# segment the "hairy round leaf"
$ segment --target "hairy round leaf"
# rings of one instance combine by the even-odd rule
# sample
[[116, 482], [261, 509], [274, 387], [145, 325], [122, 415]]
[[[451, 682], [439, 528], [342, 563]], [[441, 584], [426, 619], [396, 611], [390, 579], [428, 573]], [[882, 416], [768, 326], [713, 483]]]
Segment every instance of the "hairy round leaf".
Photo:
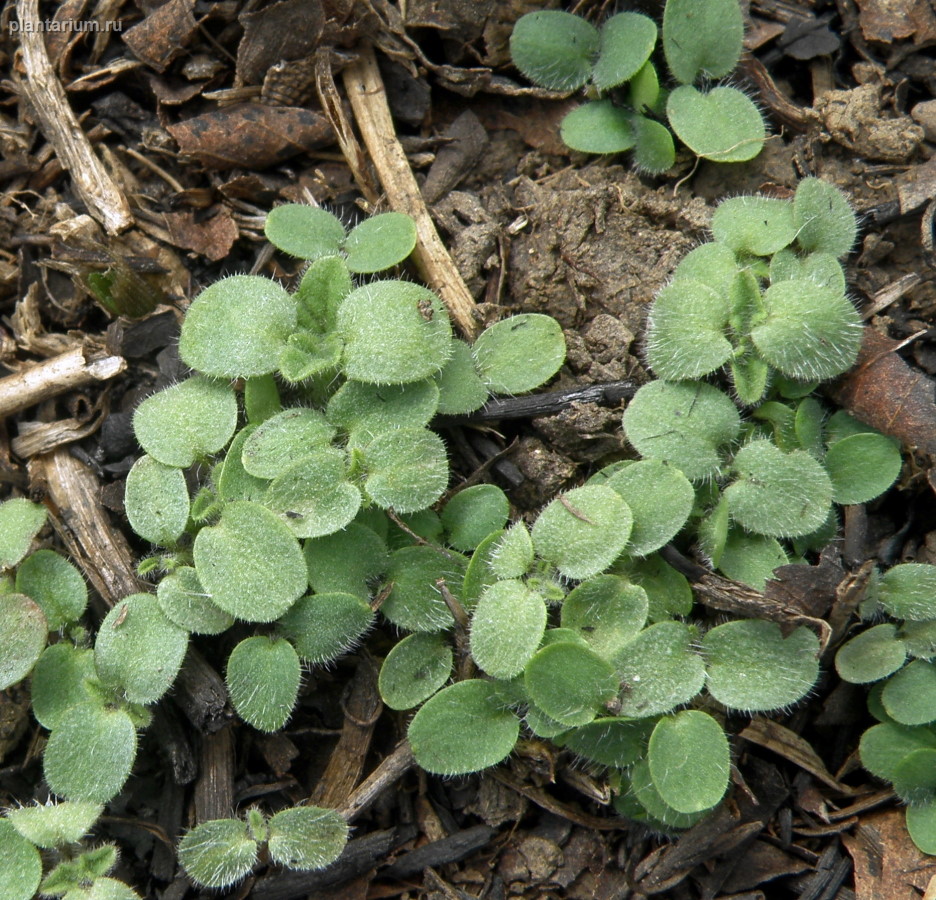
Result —
[[229, 887], [248, 875], [257, 862], [258, 844], [250, 835], [245, 822], [234, 819], [215, 819], [200, 824], [186, 834], [179, 843], [178, 858], [186, 873], [197, 883], [208, 888], [222, 888]]
[[629, 81], [648, 60], [655, 46], [657, 37], [657, 27], [653, 20], [638, 13], [624, 12], [613, 16], [604, 23], [600, 30], [598, 54], [592, 71], [592, 81], [597, 89], [603, 92]]
[[509, 501], [503, 491], [495, 485], [482, 484], [468, 487], [455, 494], [442, 511], [441, 518], [446, 530], [448, 544], [458, 550], [467, 551], [476, 548], [486, 536], [505, 527], [509, 513]]
[[10, 821], [0, 818], [0, 882], [3, 900], [32, 900], [40, 884], [42, 877], [42, 860], [38, 849], [33, 843], [18, 832]]
[[882, 623], [868, 629], [852, 638], [840, 648], [836, 655], [835, 666], [840, 676], [846, 681], [857, 684], [874, 682], [891, 675], [903, 666], [907, 656], [907, 649], [903, 641], [898, 638], [896, 626], [890, 623]]
[[675, 161], [675, 147], [672, 134], [666, 126], [650, 118], [636, 114], [631, 120], [635, 131], [634, 160], [639, 170], [653, 174], [662, 173], [672, 167]]
[[408, 738], [418, 765], [427, 772], [443, 775], [458, 775], [481, 770], [502, 761], [512, 750], [518, 738], [520, 722], [514, 713], [502, 706], [498, 699], [495, 686], [490, 682], [478, 679], [471, 679], [448, 686], [429, 698], [416, 714], [408, 728]]
[[308, 260], [338, 253], [345, 239], [345, 230], [338, 218], [326, 210], [303, 204], [284, 204], [271, 210], [267, 216], [264, 227], [266, 238], [280, 250], [292, 256]]
[[819, 643], [815, 633], [801, 626], [785, 637], [777, 623], [761, 620], [738, 620], [719, 625], [705, 634], [702, 640], [706, 663], [708, 691], [716, 700], [731, 708], [749, 712], [774, 710], [795, 703], [809, 692], [819, 675]]
[[299, 657], [289, 640], [264, 636], [253, 636], [243, 640], [232, 651], [227, 661], [226, 683], [232, 704], [240, 717], [260, 731], [269, 732], [277, 731], [284, 727], [291, 714], [297, 698], [301, 674]]
[[673, 275], [674, 281], [687, 279], [704, 284], [721, 296], [727, 298], [740, 271], [735, 251], [725, 244], [713, 241], [700, 245], [689, 252], [677, 265]]
[[888, 613], [898, 619], [916, 621], [936, 620], [936, 566], [920, 563], [906, 563], [894, 566], [884, 573], [879, 583], [879, 601]]
[[789, 245], [796, 238], [796, 229], [793, 219], [793, 208], [790, 201], [760, 196], [740, 196], [724, 200], [718, 206], [713, 216], [711, 228], [716, 241], [727, 246], [735, 252], [760, 256], [768, 256]]
[[623, 768], [633, 764], [645, 754], [650, 731], [650, 722], [646, 720], [636, 720], [617, 717], [597, 718], [592, 722], [569, 731], [561, 741], [562, 746], [587, 759], [602, 765], [618, 768]]
[[644, 589], [648, 597], [648, 621], [657, 622], [675, 617], [688, 615], [694, 603], [691, 589], [685, 576], [670, 566], [658, 555], [654, 554], [647, 558], [631, 560], [621, 569], [627, 578]]
[[21, 561], [28, 551], [33, 539], [45, 524], [47, 516], [45, 507], [22, 498], [16, 498], [0, 503], [0, 570], [15, 566]]
[[452, 355], [441, 370], [433, 376], [439, 390], [438, 405], [437, 412], [442, 415], [458, 415], [470, 413], [480, 408], [488, 398], [488, 389], [478, 372], [473, 353], [469, 345], [463, 341], [455, 339], [452, 343]]
[[[467, 611], [473, 609], [484, 590], [498, 581], [507, 578], [519, 578], [526, 573], [526, 568], [521, 572], [514, 573], [515, 566], [507, 566], [511, 574], [502, 574], [494, 568], [499, 542], [508, 533], [504, 531], [495, 531], [484, 538], [472, 554], [467, 566], [460, 596], [461, 600]], [[530, 542], [530, 551], [532, 563], [532, 542]]]
[[931, 855], [936, 854], [936, 803], [926, 803], [908, 807], [905, 812], [906, 826], [912, 841], [921, 852]]
[[295, 384], [321, 376], [336, 373], [339, 367], [344, 344], [340, 337], [333, 333], [322, 335], [304, 331], [299, 331], [289, 335], [277, 361], [277, 369], [283, 380]]
[[163, 546], [174, 546], [184, 531], [188, 519], [190, 504], [188, 490], [183, 472], [180, 468], [165, 465], [145, 454], [135, 463], [127, 476], [124, 501], [128, 520], [136, 533], [151, 543]]
[[0, 658], [0, 690], [4, 690], [22, 680], [32, 670], [45, 646], [49, 626], [45, 615], [40, 606], [28, 596], [16, 593], [0, 593], [0, 646], [4, 647]]
[[623, 648], [633, 640], [645, 624], [649, 605], [646, 592], [641, 588], [615, 575], [606, 574], [595, 576], [581, 583], [568, 594], [563, 602], [561, 612], [561, 627], [571, 629], [582, 635], [591, 649], [607, 660], [612, 661]]
[[620, 652], [615, 662], [620, 685], [620, 714], [636, 718], [648, 717], [669, 711], [695, 697], [703, 687], [705, 678], [703, 663], [699, 655], [692, 650], [694, 635], [690, 628], [681, 622], [665, 621], [650, 626], [644, 630]]
[[393, 586], [380, 611], [394, 624], [409, 631], [426, 632], [435, 632], [449, 629], [453, 623], [452, 615], [445, 603], [436, 584], [442, 578], [450, 587], [460, 584], [463, 570], [462, 561], [457, 558], [448, 558], [429, 546], [414, 546], [400, 549], [391, 554], [385, 581]]
[[659, 378], [674, 381], [697, 378], [715, 371], [729, 359], [733, 349], [726, 335], [728, 320], [728, 310], [725, 297], [703, 283], [686, 277], [680, 277], [658, 293], [649, 314], [646, 341], [647, 361]]
[[623, 425], [628, 440], [642, 456], [667, 462], [679, 469], [693, 482], [713, 477], [723, 464], [719, 450], [737, 438], [740, 428], [740, 417], [734, 404], [728, 396], [713, 386], [703, 383], [670, 383], [655, 380], [640, 388], [630, 402], [624, 414]]
[[833, 500], [840, 504], [855, 504], [868, 502], [886, 491], [898, 477], [903, 462], [899, 447], [892, 439], [882, 434], [866, 433], [851, 436], [836, 442], [829, 449], [824, 460], [833, 484]]
[[131, 702], [142, 704], [154, 703], [170, 688], [181, 666], [188, 644], [188, 632], [171, 622], [162, 611], [155, 596], [148, 594], [134, 594], [121, 601], [112, 608], [100, 626], [95, 644], [94, 656], [96, 669], [102, 682], [120, 689]]
[[629, 769], [629, 774], [633, 796], [650, 818], [650, 824], [659, 829], [662, 825], [663, 829], [688, 829], [709, 811], [702, 811], [695, 813], [682, 813], [672, 807], [663, 800], [653, 781], [648, 760], [642, 759]]
[[626, 546], [631, 532], [633, 518], [629, 506], [613, 488], [597, 485], [587, 485], [568, 492], [548, 505], [540, 514], [532, 530], [532, 538], [537, 554], [557, 566], [561, 573], [568, 578], [583, 579], [600, 572], [613, 562]]
[[936, 803], [936, 749], [931, 748], [913, 750], [899, 761], [894, 767], [892, 782], [895, 792], [903, 801], [911, 806], [915, 805]]
[[398, 212], [388, 212], [369, 217], [353, 228], [344, 242], [347, 266], [352, 273], [369, 274], [387, 269], [401, 262], [409, 256], [416, 244], [417, 234], [414, 220], [408, 215]]
[[338, 309], [337, 326], [345, 341], [344, 371], [349, 379], [377, 384], [397, 384], [417, 381], [432, 375], [443, 367], [451, 355], [452, 336], [448, 313], [438, 297], [426, 288], [410, 282], [384, 280], [362, 285], [351, 292], [343, 301]]
[[49, 730], [53, 730], [63, 713], [75, 705], [90, 702], [93, 698], [87, 687], [87, 680], [96, 678], [93, 651], [89, 649], [80, 649], [68, 642], [64, 641], [46, 647], [32, 671], [31, 695], [33, 715], [40, 724]]
[[634, 114], [617, 106], [609, 99], [588, 102], [572, 110], [564, 117], [560, 126], [560, 135], [564, 143], [572, 149], [585, 153], [607, 154], [623, 152], [635, 146], [637, 138], [637, 133], [633, 123]]
[[718, 567], [728, 578], [748, 585], [759, 591], [763, 591], [767, 581], [771, 579], [776, 568], [789, 563], [789, 559], [781, 544], [774, 538], [761, 535], [751, 535], [737, 529], [731, 529], [719, 558]]
[[667, 0], [663, 20], [663, 48], [670, 71], [680, 83], [689, 84], [702, 75], [718, 79], [730, 74], [740, 58], [744, 33], [744, 24], [740, 5], [734, 0]]
[[383, 702], [392, 709], [404, 710], [416, 707], [442, 687], [450, 677], [453, 663], [453, 653], [448, 643], [442, 635], [418, 633], [404, 638], [392, 648], [382, 664], [378, 680], [378, 686]]
[[449, 474], [445, 445], [438, 435], [424, 428], [402, 428], [382, 433], [364, 447], [363, 452], [367, 474], [364, 485], [367, 495], [379, 506], [385, 508], [391, 507], [398, 513], [414, 512], [428, 508], [439, 498], [447, 486]]
[[87, 586], [81, 573], [67, 560], [52, 550], [42, 549], [32, 554], [19, 565], [16, 572], [15, 591], [25, 594], [39, 604], [45, 614], [49, 631], [57, 630], [67, 623], [77, 621], [86, 610], [88, 595]]
[[6, 817], [20, 834], [34, 844], [45, 849], [52, 849], [80, 841], [85, 836], [104, 810], [101, 805], [84, 801], [66, 802], [42, 805], [33, 805], [7, 810]]
[[560, 324], [548, 315], [531, 313], [517, 315], [491, 325], [478, 337], [472, 348], [480, 375], [492, 393], [517, 394], [532, 390], [546, 382], [558, 371], [565, 359], [566, 347]]
[[885, 710], [896, 722], [906, 725], [922, 725], [936, 721], [936, 666], [927, 660], [914, 660], [890, 678], [885, 684], [881, 694], [881, 699]]
[[811, 281], [818, 285], [832, 289], [844, 294], [847, 286], [844, 271], [836, 258], [831, 254], [819, 251], [801, 257], [789, 247], [775, 253], [770, 263], [770, 279], [771, 283], [792, 279]]
[[886, 722], [873, 726], [864, 732], [860, 740], [859, 753], [862, 764], [867, 770], [877, 777], [887, 781], [893, 781], [895, 768], [901, 760], [915, 750], [922, 749], [936, 749], [936, 733], [929, 727], [912, 727]]
[[592, 721], [601, 709], [616, 696], [618, 684], [613, 667], [595, 652], [577, 643], [561, 641], [544, 646], [532, 658], [524, 671], [524, 683], [531, 699], [546, 715], [567, 726], [580, 726]]
[[518, 675], [539, 647], [546, 626], [547, 612], [543, 598], [518, 580], [498, 581], [483, 592], [472, 614], [470, 637], [471, 655], [480, 668], [493, 677], [507, 679]]
[[303, 550], [308, 569], [310, 586], [316, 593], [335, 592], [350, 593], [366, 601], [370, 595], [370, 585], [385, 572], [388, 560], [386, 543], [373, 529], [357, 522], [352, 522], [344, 529], [333, 534], [306, 541]]
[[296, 300], [277, 283], [264, 277], [251, 275], [235, 275], [219, 280], [207, 288], [191, 303], [182, 325], [179, 344], [179, 354], [185, 363], [199, 372], [221, 378], [252, 377], [274, 371], [290, 334], [294, 331], [297, 323]]
[[279, 630], [290, 640], [301, 657], [312, 664], [326, 663], [350, 651], [372, 625], [375, 615], [368, 603], [358, 595], [341, 592], [327, 592], [301, 597], [278, 621]]
[[303, 806], [282, 810], [269, 819], [269, 852], [274, 861], [291, 869], [310, 870], [323, 868], [336, 860], [341, 854], [347, 842], [349, 826], [336, 810], [312, 806]]
[[237, 399], [230, 385], [201, 376], [193, 376], [185, 381], [150, 396], [140, 404], [133, 415], [133, 425], [136, 436], [143, 449], [153, 458], [166, 466], [186, 468], [201, 457], [220, 451], [233, 435], [237, 422]]
[[157, 599], [161, 609], [168, 619], [179, 627], [190, 633], [215, 635], [222, 633], [233, 625], [234, 617], [214, 604], [199, 581], [195, 569], [189, 566], [180, 566], [164, 577], [157, 586]]
[[336, 432], [320, 411], [306, 408], [294, 408], [285, 410], [267, 419], [246, 437], [241, 453], [242, 464], [247, 473], [261, 479], [272, 479], [291, 467], [298, 461], [318, 449], [328, 447]]
[[219, 498], [225, 501], [242, 500], [260, 501], [268, 488], [268, 481], [249, 474], [243, 466], [242, 453], [244, 445], [256, 427], [249, 425], [236, 434], [229, 446], [223, 461], [220, 465], [220, 472], [216, 471], [213, 481], [216, 486]]
[[[716, 87], [704, 94], [690, 85], [682, 85], [670, 93], [667, 102], [667, 116], [670, 126], [682, 142], [697, 155], [715, 162], [743, 162], [755, 158], [762, 149], [766, 135], [764, 122], [755, 103], [737, 88], [724, 86]], [[723, 239], [715, 232], [716, 240]]]
[[599, 48], [599, 31], [582, 17], [555, 10], [544, 10], [526, 14], [517, 21], [510, 38], [510, 51], [513, 63], [521, 73], [531, 81], [550, 90], [568, 91], [581, 87], [591, 78], [593, 62]]
[[521, 578], [529, 571], [534, 561], [534, 549], [530, 533], [523, 521], [518, 521], [497, 538], [489, 563], [492, 572], [498, 579]]
[[802, 249], [810, 253], [818, 251], [840, 258], [846, 256], [854, 246], [857, 235], [857, 218], [845, 195], [834, 185], [816, 178], [804, 178], [798, 184], [793, 202], [795, 222], [798, 230], [797, 242]]
[[439, 399], [439, 389], [432, 380], [424, 380], [401, 385], [377, 385], [348, 380], [329, 400], [326, 414], [330, 423], [351, 432], [357, 432], [373, 437], [387, 430], [404, 427], [419, 428], [428, 424], [437, 410]]
[[731, 760], [728, 739], [719, 723], [704, 711], [684, 710], [673, 715], [665, 716], [657, 723], [649, 740], [647, 758], [654, 785], [665, 803], [682, 813], [697, 813], [715, 806], [725, 794], [729, 781]]
[[44, 752], [44, 774], [51, 790], [66, 799], [105, 804], [120, 792], [131, 770], [136, 754], [136, 729], [128, 713], [120, 709], [106, 709], [94, 703], [82, 703], [68, 709], [57, 718]]
[[288, 527], [276, 514], [257, 504], [247, 501], [235, 501], [225, 506], [217, 525], [200, 529], [193, 546], [194, 563], [198, 579], [217, 606], [234, 616], [247, 621], [266, 622], [277, 618], [289, 608], [306, 589], [308, 579], [306, 566], [300, 545]]
[[808, 534], [821, 526], [827, 518], [832, 499], [832, 484], [824, 468], [805, 451], [796, 451], [786, 454], [768, 440], [754, 440], [737, 452], [733, 465], [737, 478], [724, 492], [732, 519], [745, 528], [758, 534], [779, 537], [795, 537]]

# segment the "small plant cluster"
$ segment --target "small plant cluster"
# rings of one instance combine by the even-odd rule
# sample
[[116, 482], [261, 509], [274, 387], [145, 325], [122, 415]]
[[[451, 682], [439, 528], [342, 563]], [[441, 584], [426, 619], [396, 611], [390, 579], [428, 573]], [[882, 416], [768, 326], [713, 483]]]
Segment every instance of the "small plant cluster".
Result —
[[861, 762], [872, 774], [890, 783], [906, 806], [906, 822], [911, 839], [923, 852], [936, 855], [936, 664], [936, 565], [909, 563], [895, 566], [882, 574], [874, 572], [860, 610], [861, 618], [871, 625], [844, 644], [836, 655], [836, 671], [847, 682], [872, 685], [868, 698], [868, 709], [877, 722], [862, 735], [859, 750]]
[[657, 46], [658, 26], [650, 17], [634, 12], [622, 12], [609, 18], [600, 29], [579, 16], [551, 9], [527, 14], [519, 19], [509, 40], [513, 63], [529, 80], [550, 90], [568, 91], [586, 88], [589, 100], [566, 115], [561, 125], [561, 138], [572, 149], [592, 153], [615, 153], [633, 149], [637, 166], [654, 174], [672, 167], [675, 157], [673, 133], [698, 156], [718, 162], [743, 162], [759, 154], [765, 139], [765, 124], [755, 104], [737, 88], [724, 84], [702, 90], [695, 85], [727, 77], [736, 67], [742, 51], [744, 24], [738, 0], [666, 0], [662, 25], [662, 46], [668, 69], [677, 86], [670, 91], [662, 87], [652, 58]]

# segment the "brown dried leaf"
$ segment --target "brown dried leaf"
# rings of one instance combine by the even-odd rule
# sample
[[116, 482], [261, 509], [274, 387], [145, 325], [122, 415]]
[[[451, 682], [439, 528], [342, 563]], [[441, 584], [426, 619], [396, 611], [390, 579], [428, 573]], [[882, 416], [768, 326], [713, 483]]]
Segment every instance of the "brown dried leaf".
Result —
[[320, 3], [310, 3], [305, 0], [283, 0], [261, 10], [242, 15], [238, 18], [244, 29], [244, 35], [238, 48], [237, 63], [237, 76], [245, 84], [261, 84], [268, 70], [277, 62], [296, 60], [309, 55], [317, 46], [324, 27], [324, 18]]
[[183, 153], [196, 158], [207, 168], [222, 170], [237, 167], [249, 169], [263, 169], [302, 153], [320, 148], [333, 142], [334, 136], [325, 116], [310, 110], [292, 107], [271, 107], [253, 103], [243, 103], [206, 113], [167, 127]]
[[227, 256], [239, 234], [237, 225], [226, 208], [222, 208], [218, 213], [203, 221], [196, 221], [193, 211], [169, 213], [164, 216], [166, 226], [174, 246], [196, 252], [215, 262]]
[[913, 42], [918, 45], [936, 40], [936, 15], [931, 4], [924, 0], [855, 0], [859, 10], [859, 22], [864, 38], [871, 41], [879, 41], [889, 44], [899, 39], [913, 38]]
[[140, 60], [159, 72], [163, 72], [188, 44], [192, 37], [197, 32], [198, 26], [193, 14], [194, 0], [170, 0], [150, 14], [142, 21], [128, 30], [123, 36], [123, 40]]

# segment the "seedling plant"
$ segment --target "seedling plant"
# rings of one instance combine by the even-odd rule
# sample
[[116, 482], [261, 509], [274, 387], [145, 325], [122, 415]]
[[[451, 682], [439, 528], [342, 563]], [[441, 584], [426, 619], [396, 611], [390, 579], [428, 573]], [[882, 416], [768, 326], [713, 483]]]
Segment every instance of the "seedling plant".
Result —
[[617, 153], [633, 149], [637, 167], [649, 172], [663, 172], [676, 161], [673, 134], [697, 156], [719, 162], [742, 162], [756, 157], [765, 139], [765, 124], [754, 102], [731, 84], [709, 84], [730, 75], [737, 65], [742, 51], [744, 23], [738, 0], [666, 0], [662, 24], [662, 47], [669, 75], [676, 84], [671, 90], [662, 85], [654, 59], [660, 30], [651, 18], [636, 12], [619, 12], [598, 28], [580, 16], [550, 9], [526, 14], [517, 21], [509, 44], [514, 65], [530, 80], [547, 89], [566, 92], [585, 88], [587, 101], [566, 115], [561, 125], [561, 138], [570, 148], [589, 153]]

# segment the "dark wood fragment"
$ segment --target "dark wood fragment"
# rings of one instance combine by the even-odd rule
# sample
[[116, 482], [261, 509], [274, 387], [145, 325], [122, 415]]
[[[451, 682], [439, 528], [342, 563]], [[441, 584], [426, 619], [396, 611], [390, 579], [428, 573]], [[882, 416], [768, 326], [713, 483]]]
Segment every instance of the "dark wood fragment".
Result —
[[194, 787], [195, 825], [214, 819], [230, 817], [234, 807], [233, 781], [234, 777], [234, 749], [232, 727], [230, 725], [212, 734], [203, 735], [202, 743], [200, 774]]
[[405, 878], [423, 870], [427, 867], [434, 867], [461, 860], [488, 844], [497, 832], [495, 828], [485, 825], [476, 825], [418, 848], [405, 854], [392, 865], [381, 873], [382, 877], [395, 878]]
[[105, 338], [109, 352], [128, 358], [141, 358], [176, 341], [179, 333], [178, 315], [172, 309], [162, 309], [145, 318], [133, 320], [122, 318], [117, 319], [108, 327]]
[[173, 699], [194, 727], [200, 732], [211, 733], [218, 731], [231, 721], [233, 714], [228, 706], [228, 696], [224, 681], [216, 671], [195, 648], [190, 646], [174, 685]]
[[171, 704], [159, 704], [155, 709], [150, 732], [158, 744], [169, 765], [173, 781], [179, 785], [186, 785], [194, 780], [198, 771], [198, 766], [191, 740], [191, 732], [180, 720], [178, 713]]

